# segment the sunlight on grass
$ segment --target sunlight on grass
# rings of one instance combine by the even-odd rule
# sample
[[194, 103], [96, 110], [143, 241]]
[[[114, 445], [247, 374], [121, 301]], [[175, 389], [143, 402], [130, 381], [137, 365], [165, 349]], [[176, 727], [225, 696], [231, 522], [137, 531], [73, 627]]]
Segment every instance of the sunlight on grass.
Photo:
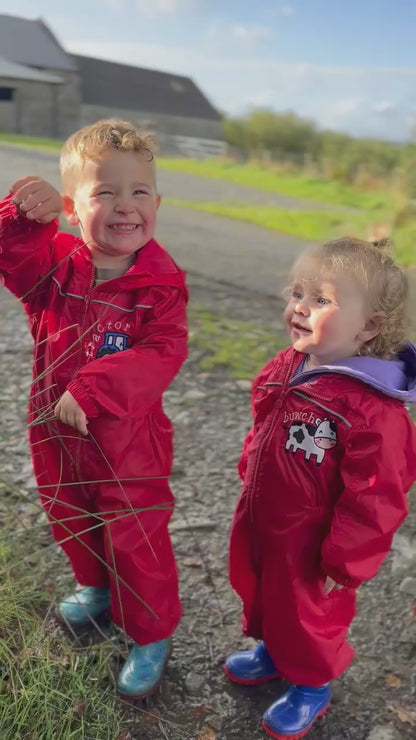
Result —
[[[370, 239], [372, 230], [379, 223], [386, 225], [390, 224], [393, 218], [391, 214], [381, 213], [375, 218], [374, 213], [350, 213], [343, 211], [303, 211], [279, 209], [272, 206], [261, 206], [242, 203], [228, 203], [216, 202], [200, 203], [192, 201], [183, 201], [175, 199], [165, 199], [165, 203], [179, 207], [195, 210], [243, 221], [265, 228], [281, 232], [311, 242], [324, 242], [346, 235], [352, 235], [364, 239]], [[412, 265], [416, 263], [416, 225], [412, 224], [404, 227], [393, 229], [397, 259], [403, 264]]]
[[[299, 172], [287, 173], [278, 164], [262, 166], [255, 162], [240, 164], [230, 159], [209, 158], [200, 161], [188, 158], [157, 157], [157, 166], [161, 169], [182, 172], [194, 175], [232, 182], [240, 185], [257, 188], [268, 192], [279, 193], [297, 198], [367, 210], [396, 210], [400, 195], [394, 192], [361, 190], [333, 180], [329, 180]], [[63, 142], [55, 139], [1, 133], [0, 142], [26, 148], [42, 150], [59, 151]]]
[[109, 642], [91, 646], [87, 650], [74, 646], [44, 615], [48, 601], [46, 573], [50, 570], [50, 553], [22, 566], [22, 558], [34, 537], [30, 531], [25, 536], [2, 541], [0, 549], [0, 569], [2, 574], [0, 590], [0, 723], [2, 740], [13, 740], [17, 738], [58, 738], [62, 740], [91, 737], [116, 737], [121, 728], [121, 717], [108, 667], [108, 658], [115, 648]]
[[394, 241], [397, 258], [401, 263], [408, 266], [412, 266], [416, 265], [416, 223], [411, 223], [407, 225], [399, 228], [393, 228], [392, 233], [392, 237]]
[[383, 191], [368, 191], [346, 186], [334, 180], [327, 180], [298, 173], [289, 174], [278, 171], [278, 167], [262, 167], [253, 163], [238, 164], [230, 160], [213, 159], [197, 160], [185, 158], [158, 158], [157, 165], [161, 169], [184, 172], [189, 174], [232, 182], [241, 185], [253, 187], [269, 192], [279, 193], [297, 198], [305, 199], [366, 210], [394, 210], [397, 205], [397, 196]]
[[10, 144], [24, 148], [27, 148], [41, 150], [50, 150], [59, 152], [63, 145], [63, 141], [52, 139], [39, 137], [8, 134], [0, 133], [0, 143], [6, 144]]

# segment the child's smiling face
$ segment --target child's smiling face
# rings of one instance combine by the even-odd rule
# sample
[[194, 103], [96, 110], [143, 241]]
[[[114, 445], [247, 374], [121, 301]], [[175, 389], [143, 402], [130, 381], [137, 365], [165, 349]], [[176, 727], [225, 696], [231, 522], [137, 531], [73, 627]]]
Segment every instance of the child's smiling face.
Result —
[[333, 274], [323, 271], [319, 274], [302, 274], [299, 270], [291, 289], [291, 296], [284, 312], [285, 322], [294, 348], [309, 355], [308, 365], [312, 368], [356, 355], [361, 345], [377, 334], [377, 329], [369, 332], [367, 302], [362, 288], [352, 276], [347, 274]]
[[154, 164], [149, 158], [147, 152], [123, 151], [109, 149], [96, 161], [86, 159], [79, 179], [74, 189], [73, 198], [69, 199], [74, 215], [73, 223], [78, 223], [84, 240], [89, 248], [96, 266], [110, 267], [131, 257], [153, 237], [156, 223], [156, 214], [161, 199], [156, 192]]

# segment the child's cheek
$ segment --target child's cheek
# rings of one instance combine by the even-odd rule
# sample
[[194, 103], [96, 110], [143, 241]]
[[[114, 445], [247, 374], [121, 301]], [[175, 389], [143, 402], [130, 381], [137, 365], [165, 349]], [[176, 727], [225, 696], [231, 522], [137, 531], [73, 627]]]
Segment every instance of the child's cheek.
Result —
[[293, 312], [290, 306], [288, 305], [285, 310], [283, 316], [286, 327], [289, 331], [290, 327], [292, 314]]

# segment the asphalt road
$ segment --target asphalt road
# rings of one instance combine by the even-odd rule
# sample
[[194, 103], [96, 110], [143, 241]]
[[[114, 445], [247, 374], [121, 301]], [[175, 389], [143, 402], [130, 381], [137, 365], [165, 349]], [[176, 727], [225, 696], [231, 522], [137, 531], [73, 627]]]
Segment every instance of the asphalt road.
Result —
[[[159, 212], [156, 238], [164, 244], [178, 263], [191, 275], [199, 275], [213, 281], [227, 283], [239, 288], [270, 296], [277, 296], [284, 286], [289, 267], [305, 245], [302, 240], [252, 225], [222, 217], [163, 204], [163, 197], [197, 201], [222, 200], [235, 200], [253, 203], [271, 203], [281, 207], [312, 208], [311, 204], [245, 187], [173, 172], [159, 170], [158, 175], [158, 187], [162, 197], [162, 204]], [[58, 157], [54, 154], [26, 150], [0, 145], [0, 194], [6, 194], [12, 182], [28, 174], [35, 174], [43, 177], [59, 188]]]
[[[243, 222], [175, 206], [163, 203], [163, 197], [182, 200], [209, 201], [238, 201], [253, 204], [273, 204], [281, 208], [313, 209], [314, 203], [265, 192], [256, 189], [179, 173], [160, 170], [158, 174], [158, 189], [162, 196], [162, 204], [159, 212], [156, 238], [167, 248], [174, 258], [188, 273], [190, 285], [199, 277], [208, 283], [233, 287], [233, 294], [251, 292], [260, 298], [265, 296], [275, 298], [280, 296], [286, 284], [288, 272], [295, 259], [307, 244], [303, 240]], [[57, 154], [22, 149], [0, 144], [0, 196], [7, 193], [10, 185], [14, 180], [27, 174], [36, 174], [50, 180], [56, 187], [60, 188]], [[416, 270], [409, 270], [411, 292], [411, 314], [416, 315]], [[319, 203], [319, 210], [326, 207]], [[62, 229], [67, 226], [62, 221]]]

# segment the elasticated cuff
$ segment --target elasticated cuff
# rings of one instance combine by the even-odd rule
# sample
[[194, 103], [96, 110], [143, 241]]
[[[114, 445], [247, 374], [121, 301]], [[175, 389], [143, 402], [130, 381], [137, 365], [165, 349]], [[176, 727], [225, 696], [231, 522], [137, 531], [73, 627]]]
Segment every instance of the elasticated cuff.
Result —
[[[58, 218], [46, 224], [27, 219], [20, 212], [13, 200], [13, 193], [10, 193], [3, 201], [0, 213], [2, 221], [9, 227], [11, 226], [18, 234], [23, 228], [27, 233], [28, 229], [34, 232], [43, 231], [48, 234], [51, 240], [55, 235], [59, 224]], [[0, 253], [3, 251], [0, 247]]]
[[79, 380], [73, 380], [68, 384], [67, 389], [75, 399], [82, 409], [88, 418], [93, 418], [99, 416], [99, 409]]
[[355, 579], [348, 576], [343, 572], [338, 569], [327, 564], [322, 564], [322, 569], [325, 575], [330, 577], [338, 584], [347, 588], [358, 588], [362, 584], [362, 580]]

